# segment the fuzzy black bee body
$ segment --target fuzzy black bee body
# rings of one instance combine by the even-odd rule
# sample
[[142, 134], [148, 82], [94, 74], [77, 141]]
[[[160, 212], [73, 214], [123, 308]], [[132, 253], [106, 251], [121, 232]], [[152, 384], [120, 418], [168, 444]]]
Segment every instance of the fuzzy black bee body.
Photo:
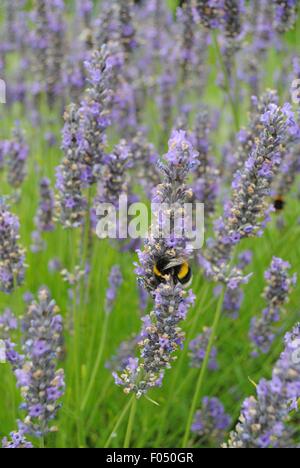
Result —
[[276, 211], [278, 212], [283, 211], [286, 203], [283, 197], [282, 196], [278, 196], [274, 199], [274, 203], [273, 205]]
[[186, 261], [182, 261], [178, 260], [173, 262], [166, 258], [160, 258], [155, 264], [153, 273], [154, 273], [156, 280], [160, 283], [166, 282], [171, 276], [175, 285], [179, 283], [184, 286], [188, 288], [191, 283], [192, 279], [192, 271], [189, 265]]

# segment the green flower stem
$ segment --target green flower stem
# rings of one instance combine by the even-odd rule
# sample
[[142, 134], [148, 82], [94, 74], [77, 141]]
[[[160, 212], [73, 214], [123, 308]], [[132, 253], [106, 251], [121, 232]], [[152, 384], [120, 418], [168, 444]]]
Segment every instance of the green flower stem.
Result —
[[133, 395], [131, 402], [131, 405], [129, 417], [127, 429], [124, 443], [124, 447], [125, 449], [130, 447], [130, 444], [132, 435], [133, 427], [136, 411], [137, 402], [136, 395]]
[[94, 388], [95, 382], [97, 378], [99, 371], [102, 359], [105, 346], [109, 320], [109, 314], [105, 312], [105, 315], [102, 332], [99, 350], [98, 353], [93, 370], [89, 383], [88, 387], [85, 393], [80, 410], [81, 410], [82, 413], [85, 409], [87, 405], [92, 392]]
[[104, 446], [104, 448], [109, 448], [110, 443], [111, 441], [114, 437], [117, 432], [127, 413], [131, 407], [132, 405], [133, 398], [136, 399], [135, 394], [127, 403], [124, 408], [121, 414], [118, 418], [117, 421], [112, 430], [109, 437], [106, 442]]
[[218, 303], [212, 328], [212, 332], [206, 352], [205, 358], [199, 374], [193, 398], [188, 417], [184, 436], [182, 444], [182, 448], [187, 448], [190, 432], [195, 412], [198, 405], [201, 397], [201, 393], [209, 362], [212, 349], [216, 335], [222, 312], [225, 293], [225, 287], [223, 287]]

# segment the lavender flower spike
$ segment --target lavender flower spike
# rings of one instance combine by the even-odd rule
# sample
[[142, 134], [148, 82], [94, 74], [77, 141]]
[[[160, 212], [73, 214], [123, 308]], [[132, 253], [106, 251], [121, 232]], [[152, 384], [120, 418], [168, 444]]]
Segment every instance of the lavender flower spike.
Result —
[[[184, 235], [178, 240], [175, 236], [174, 228], [166, 232], [166, 225], [159, 217], [159, 233], [152, 231], [146, 243], [144, 251], [139, 253], [140, 264], [137, 269], [140, 284], [151, 294], [155, 302], [153, 311], [143, 319], [144, 324], [142, 329], [140, 345], [141, 355], [140, 359], [131, 358], [127, 367], [120, 375], [114, 373], [116, 384], [123, 386], [125, 393], [134, 392], [138, 398], [145, 394], [153, 387], [161, 385], [165, 370], [170, 368], [172, 363], [176, 358], [174, 354], [178, 348], [182, 346], [184, 334], [179, 326], [180, 322], [185, 319], [188, 309], [194, 301], [194, 296], [190, 290], [187, 294], [172, 268], [160, 280], [155, 273], [155, 267], [161, 258], [168, 262], [181, 264], [184, 260], [188, 261], [191, 253]], [[167, 206], [165, 214], [169, 214], [172, 221], [176, 220], [176, 214], [182, 214], [184, 203], [191, 199], [192, 195], [186, 184], [186, 179], [190, 171], [194, 169], [197, 164], [198, 153], [193, 148], [184, 131], [178, 131], [173, 133], [169, 143], [169, 150], [165, 157], [166, 163], [160, 166], [164, 178], [163, 183], [158, 187], [154, 201]]]
[[144, 325], [141, 335], [141, 340], [139, 344], [141, 351], [141, 362], [137, 359], [131, 359], [129, 364], [121, 375], [114, 373], [116, 384], [124, 386], [125, 393], [135, 392], [138, 398], [147, 393], [149, 389], [161, 385], [165, 369], [171, 368], [171, 363], [177, 359], [173, 355], [176, 350], [183, 345], [184, 334], [178, 325], [185, 318], [189, 307], [194, 301], [194, 297], [191, 291], [187, 296], [180, 285], [162, 284], [156, 290], [154, 294], [155, 300], [155, 306], [153, 311], [143, 319]]
[[85, 213], [86, 203], [82, 193], [83, 178], [83, 159], [82, 152], [84, 148], [84, 139], [80, 127], [80, 122], [78, 110], [73, 103], [65, 113], [65, 125], [63, 131], [63, 142], [64, 158], [61, 165], [57, 169], [57, 181], [56, 186], [59, 192], [57, 203], [58, 213], [60, 221], [65, 228], [76, 228], [82, 224]]
[[224, 0], [196, 0], [196, 5], [200, 18], [200, 19], [204, 26], [210, 29], [214, 29], [219, 27], [221, 23], [224, 12]]
[[[189, 356], [191, 361], [189, 365], [193, 368], [201, 368], [205, 357], [212, 330], [205, 327], [202, 334], [201, 334], [196, 338], [190, 342], [189, 347], [190, 352]], [[213, 347], [211, 352], [209, 364], [208, 366], [210, 370], [214, 370], [214, 371], [218, 369], [218, 364], [216, 359], [217, 357], [217, 351], [216, 347]]]
[[26, 439], [24, 435], [21, 431], [17, 432], [12, 432], [10, 435], [10, 441], [7, 437], [2, 440], [2, 447], [5, 449], [32, 449], [34, 448], [32, 444], [28, 441]]
[[22, 184], [25, 178], [26, 174], [26, 164], [29, 152], [29, 148], [25, 140], [24, 132], [22, 130], [19, 124], [17, 124], [13, 131], [13, 135], [12, 140], [6, 142], [4, 146], [4, 153], [8, 169], [8, 183], [14, 188], [19, 188]]
[[298, 401], [300, 397], [300, 362], [299, 358], [300, 336], [300, 324], [297, 324], [294, 328], [291, 333], [287, 333], [285, 340], [285, 350], [276, 364], [274, 368], [271, 381], [267, 381], [263, 379], [258, 384], [256, 397], [250, 397], [244, 402], [239, 422], [234, 432], [232, 432], [228, 443], [223, 446], [226, 448], [298, 448], [294, 439], [294, 431], [292, 427], [287, 424], [290, 418], [291, 412], [298, 409]]
[[21, 389], [24, 402], [22, 409], [26, 411], [27, 415], [22, 425], [25, 432], [38, 437], [42, 436], [57, 429], [50, 425], [57, 413], [60, 407], [59, 401], [63, 395], [65, 386], [64, 381], [64, 373], [62, 369], [56, 371], [57, 359], [61, 351], [62, 335], [62, 318], [58, 313], [58, 308], [55, 302], [51, 299], [49, 291], [45, 288], [41, 288], [38, 294], [38, 302], [33, 301], [29, 306], [24, 318], [24, 334], [25, 338], [23, 346], [25, 357], [22, 367], [15, 370], [18, 385]]
[[115, 265], [111, 270], [111, 272], [109, 278], [109, 287], [106, 293], [106, 303], [105, 307], [106, 313], [110, 313], [112, 311], [116, 298], [117, 293], [123, 281], [123, 277], [119, 266]]
[[250, 331], [250, 337], [253, 344], [254, 356], [258, 356], [262, 353], [267, 354], [278, 332], [277, 325], [283, 312], [283, 307], [288, 300], [292, 287], [296, 283], [297, 275], [289, 276], [289, 271], [291, 265], [279, 258], [274, 257], [270, 267], [265, 274], [267, 285], [264, 291], [263, 296], [267, 303], [267, 308], [263, 311], [262, 316], [253, 318]]
[[31, 249], [34, 253], [44, 250], [46, 244], [43, 240], [41, 234], [43, 232], [50, 232], [54, 230], [54, 209], [55, 205], [54, 194], [50, 186], [50, 182], [47, 178], [43, 178], [40, 182], [40, 202], [35, 218], [36, 231], [32, 232], [32, 237], [33, 243]]
[[20, 227], [18, 218], [9, 211], [0, 199], [0, 291], [7, 293], [12, 293], [15, 288], [23, 283], [25, 272], [25, 251], [19, 244], [19, 231]]
[[297, 19], [297, 0], [274, 0], [275, 16], [275, 27], [279, 33], [283, 33], [291, 29], [294, 25]]
[[226, 432], [229, 428], [231, 423], [231, 417], [225, 413], [224, 405], [216, 398], [211, 398], [205, 397], [202, 401], [202, 409], [198, 411], [195, 416], [194, 422], [191, 429], [194, 434], [199, 438], [204, 439], [208, 441], [213, 442], [218, 444], [224, 440], [224, 436]]
[[95, 183], [94, 169], [103, 162], [105, 143], [106, 145], [105, 132], [110, 124], [110, 118], [113, 95], [112, 90], [112, 71], [119, 59], [112, 55], [112, 45], [108, 46], [103, 46], [100, 51], [94, 51], [89, 61], [84, 62], [87, 71], [89, 86], [80, 107], [80, 120], [85, 142], [84, 155], [85, 173], [85, 177], [87, 185]]
[[[269, 206], [269, 196], [271, 192], [271, 186], [278, 171], [282, 160], [282, 144], [288, 140], [290, 128], [296, 126], [288, 104], [282, 107], [271, 103], [261, 117], [262, 130], [253, 150], [245, 164], [244, 168], [236, 173], [232, 185], [232, 199], [225, 209], [224, 215], [215, 225], [216, 239], [212, 240], [205, 259], [200, 257], [200, 261], [204, 267], [207, 274], [217, 281], [234, 284], [233, 288], [238, 286], [242, 279], [240, 272], [229, 272], [229, 266], [233, 248], [243, 239], [261, 235], [266, 222]], [[234, 281], [232, 275], [237, 277]]]

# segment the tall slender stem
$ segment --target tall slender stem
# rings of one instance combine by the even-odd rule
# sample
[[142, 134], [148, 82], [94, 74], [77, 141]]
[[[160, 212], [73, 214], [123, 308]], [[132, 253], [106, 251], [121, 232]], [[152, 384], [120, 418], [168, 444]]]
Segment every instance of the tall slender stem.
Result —
[[223, 286], [222, 292], [219, 299], [216, 311], [213, 325], [211, 334], [204, 361], [200, 371], [195, 390], [191, 406], [188, 417], [184, 436], [182, 445], [183, 449], [187, 447], [190, 432], [195, 412], [201, 396], [201, 393], [209, 362], [212, 349], [216, 335], [219, 323], [223, 308], [224, 297], [225, 293], [225, 289]]
[[105, 345], [109, 319], [109, 314], [105, 312], [105, 317], [102, 332], [100, 347], [98, 353], [93, 370], [89, 383], [87, 390], [86, 390], [84, 398], [81, 407], [81, 413], [85, 409], [88, 402], [96, 380], [100, 367], [103, 355]]
[[[112, 439], [117, 432], [122, 422], [132, 405], [132, 399], [128, 401], [121, 414], [118, 418], [116, 423], [108, 439], [105, 444], [104, 448], [109, 448], [110, 443]], [[132, 397], [135, 398], [135, 396]]]
[[136, 411], [137, 400], [135, 394], [132, 399], [130, 412], [127, 429], [124, 444], [124, 448], [129, 448], [130, 446], [131, 439]]

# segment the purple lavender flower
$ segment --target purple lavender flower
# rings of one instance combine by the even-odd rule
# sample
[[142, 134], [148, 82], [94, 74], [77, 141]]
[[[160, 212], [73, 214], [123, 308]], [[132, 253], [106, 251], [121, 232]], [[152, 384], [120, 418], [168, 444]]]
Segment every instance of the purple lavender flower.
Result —
[[105, 164], [102, 169], [101, 180], [99, 184], [96, 202], [112, 203], [117, 208], [119, 205], [119, 197], [122, 195], [128, 195], [129, 189], [128, 185], [129, 181], [127, 171], [132, 165], [132, 160], [129, 146], [128, 146], [126, 141], [122, 140], [114, 149], [112, 153], [105, 157]]
[[273, 342], [279, 332], [277, 326], [283, 312], [283, 308], [289, 298], [293, 286], [296, 282], [297, 278], [296, 275], [290, 276], [289, 272], [291, 265], [279, 258], [274, 257], [270, 267], [265, 273], [265, 277], [267, 284], [264, 291], [263, 296], [267, 304], [267, 308], [265, 309], [260, 317], [254, 317], [251, 323], [250, 336], [253, 346], [253, 352], [254, 356], [258, 356], [262, 353], [264, 354], [268, 353]]
[[24, 434], [20, 431], [16, 432], [12, 432], [10, 435], [10, 439], [6, 438], [5, 437], [2, 441], [2, 447], [5, 449], [32, 449], [34, 448], [31, 442], [27, 441]]
[[290, 122], [290, 111], [286, 106], [280, 107], [271, 103], [261, 117], [262, 130], [253, 150], [245, 164], [244, 168], [236, 173], [232, 185], [232, 198], [225, 208], [224, 217], [215, 222], [216, 239], [210, 242], [210, 246], [204, 257], [200, 255], [200, 260], [208, 276], [212, 277], [217, 281], [229, 283], [228, 277], [234, 279], [230, 287], [237, 287], [243, 278], [240, 271], [228, 271], [233, 248], [243, 239], [261, 235], [266, 222], [272, 183], [279, 169], [282, 158], [281, 145], [289, 136], [289, 129], [295, 125]]
[[5, 142], [3, 150], [8, 170], [8, 183], [14, 188], [19, 188], [22, 184], [25, 178], [26, 174], [26, 164], [29, 152], [29, 148], [25, 140], [24, 133], [18, 123], [14, 128], [12, 136], [12, 140]]
[[100, 51], [94, 51], [90, 59], [84, 63], [88, 74], [89, 89], [87, 89], [79, 110], [80, 116], [80, 127], [83, 133], [84, 157], [86, 183], [89, 185], [96, 182], [94, 174], [95, 167], [99, 166], [103, 162], [105, 143], [106, 145], [105, 132], [111, 123], [110, 118], [113, 97], [112, 92], [114, 69], [119, 66], [119, 57], [113, 53], [113, 44], [107, 46], [103, 46]]
[[193, 185], [193, 190], [196, 200], [201, 203], [204, 203], [205, 207], [205, 213], [208, 217], [213, 215], [215, 211], [215, 207], [219, 189], [218, 185], [219, 173], [217, 166], [210, 153], [211, 153], [210, 133], [211, 129], [209, 114], [207, 109], [205, 108], [197, 115], [195, 126], [193, 133], [193, 143], [195, 148], [199, 154], [199, 164], [195, 171], [195, 181]]
[[275, 0], [274, 3], [275, 12], [275, 16], [274, 25], [279, 33], [283, 33], [291, 29], [294, 25], [297, 19], [297, 0]]
[[23, 283], [25, 272], [25, 251], [19, 244], [19, 221], [17, 217], [8, 211], [8, 210], [0, 199], [0, 290], [6, 293], [12, 293], [15, 288]]
[[[190, 354], [189, 352], [190, 362], [190, 366], [193, 368], [201, 368], [205, 357], [211, 334], [211, 329], [206, 327], [205, 327], [200, 335], [190, 342], [189, 346]], [[217, 348], [213, 346], [211, 353], [208, 368], [214, 371], [218, 369], [217, 356]]]
[[200, 440], [204, 440], [219, 444], [223, 439], [231, 424], [231, 417], [226, 413], [223, 405], [218, 398], [211, 398], [205, 397], [202, 401], [202, 408], [196, 413], [193, 425], [191, 430]]
[[18, 386], [22, 388], [22, 394], [24, 401], [22, 408], [28, 413], [23, 424], [25, 432], [39, 437], [55, 430], [55, 428], [51, 426], [51, 422], [55, 417], [60, 407], [59, 400], [63, 395], [65, 386], [64, 381], [64, 374], [63, 370], [56, 370], [56, 363], [61, 351], [62, 333], [62, 318], [58, 313], [58, 308], [54, 300], [51, 299], [49, 292], [45, 287], [39, 290], [38, 298], [38, 302], [33, 301], [28, 307], [24, 320], [24, 350], [25, 358], [21, 367], [15, 370], [15, 374], [17, 378]]
[[128, 60], [132, 52], [136, 49], [137, 45], [135, 34], [135, 26], [133, 20], [133, 0], [119, 0], [119, 15], [121, 43], [124, 49], [125, 54], [125, 58]]
[[[237, 319], [245, 296], [244, 292], [241, 286], [234, 288], [227, 287], [225, 291], [223, 306], [223, 313], [227, 315], [230, 319]], [[251, 262], [253, 255], [251, 251], [246, 251], [239, 255], [238, 268], [242, 273]], [[213, 293], [218, 297], [219, 297], [222, 291], [222, 285], [217, 285]]]
[[300, 331], [300, 323], [294, 327], [291, 333], [288, 333], [285, 338], [285, 350], [276, 364], [273, 370], [272, 379], [269, 381], [262, 379], [257, 386], [256, 397], [249, 397], [243, 404], [240, 420], [234, 432], [231, 433], [229, 441], [224, 447], [231, 448], [296, 448], [296, 443], [294, 439], [294, 430], [288, 423], [292, 411], [298, 408], [297, 402], [300, 397], [300, 368], [299, 353]]
[[106, 302], [105, 309], [106, 313], [110, 313], [112, 310], [116, 300], [117, 293], [123, 281], [123, 277], [119, 265], [115, 265], [111, 270], [109, 278], [109, 287], [106, 293]]
[[244, 0], [224, 0], [224, 17], [223, 17], [225, 33], [227, 37], [232, 38], [236, 38], [241, 33], [242, 27], [242, 14], [244, 10]]
[[0, 315], [0, 335], [2, 339], [9, 336], [9, 332], [17, 329], [18, 327], [18, 321], [16, 317], [15, 317], [10, 309], [6, 309], [2, 315]]
[[79, 226], [83, 223], [86, 207], [86, 202], [83, 196], [82, 190], [83, 184], [83, 176], [86, 180], [83, 161], [84, 139], [80, 126], [80, 120], [78, 111], [75, 105], [71, 105], [65, 113], [65, 125], [63, 131], [63, 142], [64, 158], [61, 165], [57, 169], [57, 181], [56, 186], [59, 192], [57, 204], [60, 221], [65, 228], [75, 228]]
[[194, 301], [194, 297], [191, 292], [187, 295], [180, 285], [175, 286], [170, 284], [161, 284], [156, 290], [154, 294], [155, 302], [155, 306], [151, 314], [143, 318], [144, 326], [141, 335], [141, 340], [139, 344], [141, 351], [141, 361], [137, 360], [134, 366], [128, 365], [121, 375], [113, 373], [116, 383], [125, 387], [125, 393], [134, 392], [139, 398], [154, 386], [160, 386], [165, 369], [169, 369], [174, 359], [173, 353], [183, 345], [184, 334], [178, 326], [181, 321], [186, 317], [188, 309]]
[[138, 334], [131, 339], [127, 341], [123, 341], [120, 345], [115, 355], [111, 357], [109, 361], [106, 364], [106, 368], [114, 372], [123, 372], [127, 367], [130, 364], [130, 360], [135, 358], [138, 343], [142, 339]]
[[43, 178], [40, 183], [40, 203], [35, 218], [36, 231], [32, 232], [32, 241], [31, 250], [36, 253], [44, 250], [47, 244], [43, 241], [41, 233], [45, 232], [50, 232], [54, 230], [54, 209], [55, 205], [54, 194], [50, 186], [50, 182], [47, 178]]
[[54, 201], [54, 197], [53, 192], [51, 188], [49, 179], [43, 178], [40, 183], [40, 203], [38, 211], [35, 220], [36, 225], [39, 231], [44, 232], [48, 232], [53, 231], [54, 227], [53, 219]]
[[224, 5], [224, 0], [197, 0], [196, 5], [200, 18], [200, 19], [204, 26], [210, 29], [214, 29], [219, 27], [222, 21]]
[[[163, 258], [175, 265], [188, 260], [191, 253], [183, 234], [180, 239], [175, 239], [173, 231], [166, 236], [164, 220], [158, 223], [165, 236], [156, 237], [153, 233], [147, 241], [143, 252], [139, 252], [140, 266], [136, 267], [140, 284], [150, 292], [155, 302], [153, 311], [143, 319], [143, 326], [140, 343], [141, 359], [131, 359], [129, 364], [121, 375], [114, 373], [116, 384], [120, 385], [125, 387], [125, 393], [134, 392], [139, 398], [152, 387], [160, 386], [166, 369], [170, 368], [174, 358], [173, 354], [183, 344], [184, 334], [178, 324], [186, 318], [187, 311], [194, 301], [194, 296], [191, 291], [185, 292], [181, 283], [175, 280], [175, 275], [169, 272], [160, 281], [155, 273], [155, 267], [158, 261]], [[184, 204], [192, 195], [186, 185], [186, 179], [190, 171], [196, 167], [198, 154], [193, 148], [184, 131], [178, 131], [173, 133], [169, 143], [169, 150], [165, 157], [166, 163], [160, 165], [164, 178], [163, 183], [158, 187], [154, 200], [159, 203], [163, 203], [170, 206], [171, 219], [175, 220], [177, 209], [182, 214], [182, 208]]]

